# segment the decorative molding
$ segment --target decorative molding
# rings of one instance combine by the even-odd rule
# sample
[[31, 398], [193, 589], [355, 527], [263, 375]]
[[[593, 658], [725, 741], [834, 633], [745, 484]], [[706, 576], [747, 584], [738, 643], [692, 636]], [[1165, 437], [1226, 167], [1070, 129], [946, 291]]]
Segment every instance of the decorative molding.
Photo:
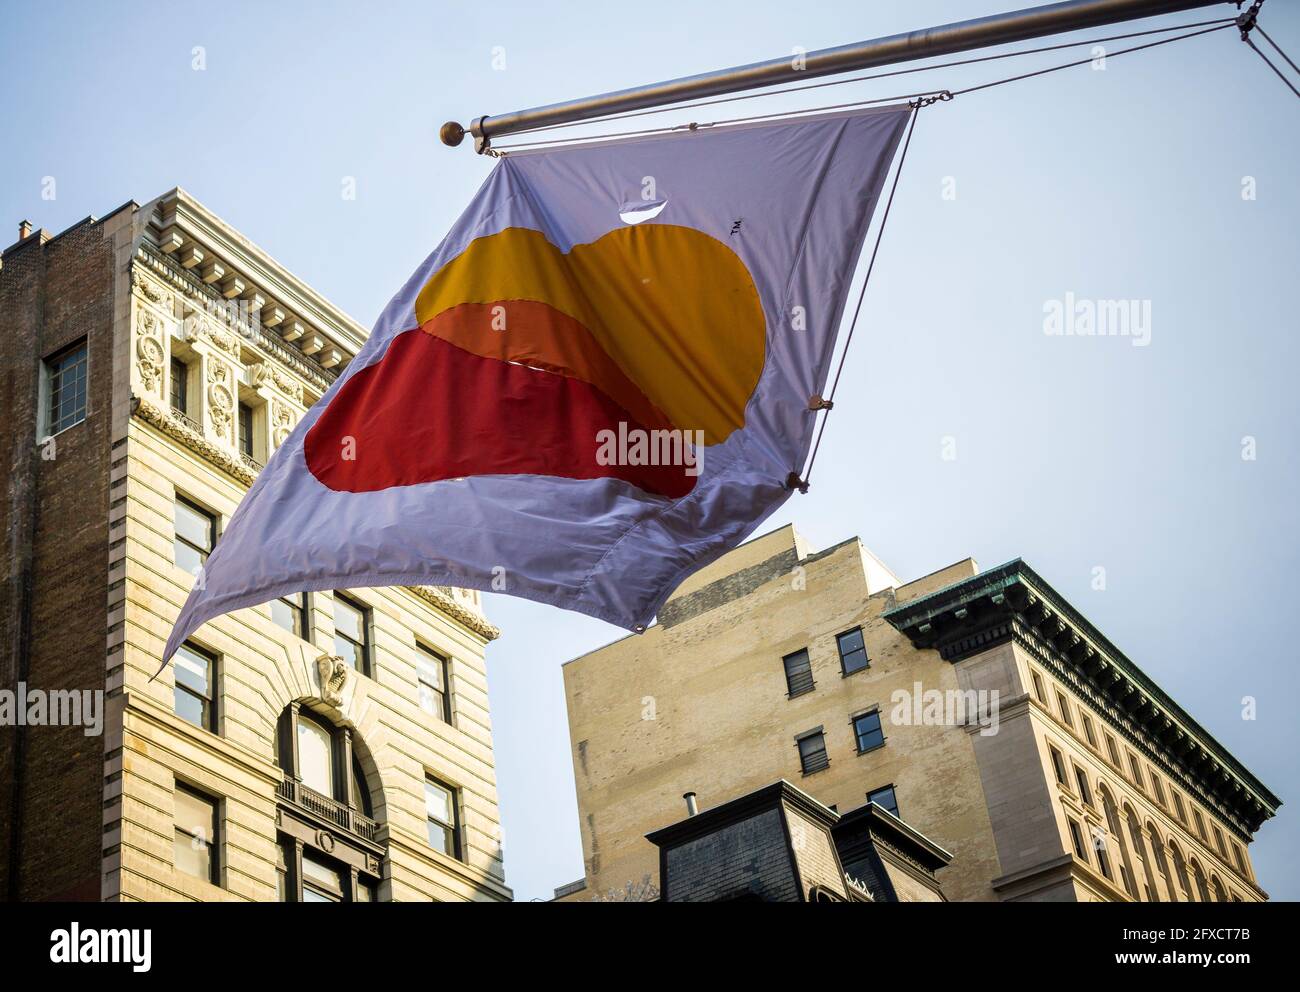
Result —
[[315, 664], [322, 700], [335, 708], [341, 708], [343, 703], [343, 693], [349, 677], [350, 670], [342, 658], [336, 655], [322, 654], [316, 660]]
[[304, 386], [272, 363], [268, 362], [250, 363], [247, 367], [252, 385], [259, 386], [270, 384], [287, 398], [300, 405], [304, 403]]
[[409, 590], [419, 598], [434, 606], [472, 631], [487, 640], [494, 640], [500, 636], [500, 629], [488, 621], [480, 614], [457, 602], [453, 595], [445, 587], [429, 586], [407, 586]]
[[246, 486], [251, 486], [255, 478], [254, 473], [238, 459], [232, 451], [208, 440], [196, 429], [176, 416], [167, 408], [147, 397], [132, 396], [131, 401], [132, 414], [208, 460]]

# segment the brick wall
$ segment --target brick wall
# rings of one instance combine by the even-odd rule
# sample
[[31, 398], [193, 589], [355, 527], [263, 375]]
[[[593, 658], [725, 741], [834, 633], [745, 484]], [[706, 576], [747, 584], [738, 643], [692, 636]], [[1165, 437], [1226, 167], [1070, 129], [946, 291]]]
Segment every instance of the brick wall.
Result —
[[[86, 221], [52, 240], [38, 233], [4, 254], [0, 275], [0, 457], [6, 476], [0, 526], [6, 542], [0, 564], [5, 600], [0, 606], [0, 688], [14, 689], [20, 679], [41, 690], [103, 688], [108, 550], [107, 500], [113, 336], [113, 249], [104, 236], [104, 222]], [[21, 899], [98, 899], [100, 890], [100, 819], [103, 761], [102, 740], [84, 735], [82, 727], [6, 727], [0, 728], [0, 785], [5, 816], [0, 821], [0, 894]], [[35, 444], [41, 360], [84, 338], [88, 341], [87, 420], [57, 435], [52, 460]], [[11, 869], [15, 849], [22, 869]]]

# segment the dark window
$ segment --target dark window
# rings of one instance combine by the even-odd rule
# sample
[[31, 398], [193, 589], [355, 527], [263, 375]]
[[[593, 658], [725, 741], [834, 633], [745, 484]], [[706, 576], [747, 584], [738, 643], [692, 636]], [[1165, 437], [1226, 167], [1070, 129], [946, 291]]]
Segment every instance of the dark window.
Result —
[[1096, 748], [1097, 744], [1092, 721], [1087, 714], [1082, 714], [1081, 718], [1086, 738], [1088, 743], [1091, 747]]
[[1061, 693], [1057, 692], [1057, 699], [1062, 721], [1068, 726], [1073, 727], [1072, 719], [1068, 702], [1065, 696]]
[[1118, 768], [1122, 768], [1120, 757], [1114, 738], [1107, 734], [1106, 741], [1108, 751], [1112, 764]]
[[797, 743], [802, 771], [806, 774], [810, 774], [828, 767], [829, 759], [825, 745], [824, 735], [820, 730], [798, 739]]
[[1103, 876], [1108, 880], [1112, 879], [1112, 870], [1110, 864], [1106, 841], [1104, 835], [1098, 830], [1094, 830], [1093, 837], [1093, 846], [1096, 853], [1098, 866]]
[[170, 404], [173, 409], [183, 414], [188, 413], [188, 366], [180, 359], [173, 357], [170, 363]]
[[1217, 825], [1212, 825], [1216, 848], [1226, 863], [1228, 855], [1223, 834]]
[[1129, 752], [1128, 756], [1133, 782], [1140, 788], [1144, 788], [1144, 783], [1140, 764], [1137, 758], [1133, 753]]
[[370, 675], [369, 611], [359, 603], [336, 591], [335, 595], [334, 616], [335, 631], [334, 640], [335, 654], [343, 658], [344, 662], [360, 673]]
[[1176, 817], [1181, 822], [1186, 823], [1186, 812], [1183, 801], [1182, 796], [1171, 789], [1175, 810]]
[[175, 814], [174, 823], [174, 865], [177, 870], [218, 885], [217, 826], [218, 801], [212, 798], [178, 784], [174, 793]]
[[867, 668], [869, 664], [861, 627], [837, 635], [837, 641], [843, 674], [848, 675]]
[[1067, 818], [1067, 820], [1074, 852], [1079, 859], [1085, 862], [1089, 861], [1087, 851], [1087, 847], [1084, 841], [1082, 830], [1078, 822], [1072, 818]]
[[46, 361], [49, 390], [49, 405], [47, 411], [50, 435], [55, 434], [84, 420], [86, 416], [87, 396], [87, 345], [83, 342]]
[[1206, 835], [1204, 823], [1201, 813], [1198, 809], [1193, 808], [1192, 813], [1195, 825], [1195, 831], [1197, 836], [1203, 840], [1206, 840]]
[[1163, 808], [1166, 803], [1165, 795], [1162, 783], [1155, 772], [1151, 770], [1150, 775], [1151, 785], [1154, 797], [1159, 805]]
[[216, 732], [215, 677], [215, 658], [187, 643], [180, 646], [173, 660], [175, 681], [174, 694], [174, 710], [177, 715], [195, 725]]
[[885, 809], [895, 816], [899, 816], [896, 794], [893, 784], [867, 792], [867, 802], [873, 803]]
[[1086, 774], [1082, 769], [1075, 767], [1075, 771], [1076, 781], [1078, 786], [1080, 799], [1087, 805], [1092, 806], [1093, 804], [1088, 780]]
[[248, 405], [241, 402], [238, 405], [238, 434], [239, 450], [249, 457], [253, 457], [253, 409]]
[[812, 690], [815, 684], [812, 676], [809, 655], [805, 648], [784, 657], [783, 661], [789, 696], [793, 697]]
[[442, 853], [457, 858], [461, 858], [456, 790], [429, 776], [426, 780], [425, 788], [428, 837], [431, 846]]
[[879, 711], [874, 711], [854, 718], [852, 722], [859, 753], [871, 750], [882, 745], [885, 741]]
[[1242, 847], [1233, 841], [1233, 853], [1236, 865], [1241, 875], [1248, 876], [1248, 872]]
[[308, 625], [307, 593], [303, 592], [282, 597], [271, 601], [270, 606], [272, 619], [276, 624], [305, 640], [309, 640]]
[[174, 543], [174, 562], [181, 568], [193, 575], [197, 575], [216, 543], [216, 517], [180, 496], [175, 498], [174, 515], [175, 538]]
[[1055, 746], [1049, 745], [1049, 750], [1054, 772], [1058, 784], [1064, 785], [1068, 785], [1068, 780], [1063, 757], [1061, 753]]
[[417, 644], [417, 672], [420, 706], [426, 712], [447, 723], [451, 723], [450, 697], [448, 689], [448, 661], [421, 644]]
[[1031, 670], [1032, 679], [1034, 687], [1035, 693], [1040, 703], [1047, 705], [1047, 699], [1042, 679], [1038, 672]]

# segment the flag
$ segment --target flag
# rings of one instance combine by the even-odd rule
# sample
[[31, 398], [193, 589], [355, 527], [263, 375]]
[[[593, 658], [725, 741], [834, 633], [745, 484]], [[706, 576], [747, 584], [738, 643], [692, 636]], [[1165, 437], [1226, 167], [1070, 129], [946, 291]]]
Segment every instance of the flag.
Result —
[[683, 578], [735, 546], [790, 496], [789, 476], [803, 469], [816, 419], [809, 400], [823, 390], [850, 279], [910, 109], [898, 106], [505, 154], [448, 235], [393, 298], [359, 353], [271, 457], [209, 557], [166, 645], [164, 660], [206, 619], [300, 591], [371, 586], [432, 584], [502, 592], [581, 612], [632, 630], [643, 629]]

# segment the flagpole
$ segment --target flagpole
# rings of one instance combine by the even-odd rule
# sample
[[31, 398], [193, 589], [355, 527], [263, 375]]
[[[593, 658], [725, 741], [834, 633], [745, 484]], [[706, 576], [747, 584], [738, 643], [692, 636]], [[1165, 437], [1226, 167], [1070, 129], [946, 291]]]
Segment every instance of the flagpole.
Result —
[[1068, 0], [1058, 3], [927, 28], [838, 47], [750, 64], [500, 115], [477, 117], [468, 130], [453, 120], [443, 125], [439, 133], [444, 144], [458, 146], [467, 132], [474, 136], [476, 151], [485, 151], [491, 138], [558, 124], [569, 124], [609, 115], [840, 73], [930, 58], [1224, 3], [1235, 4], [1233, 0]]

